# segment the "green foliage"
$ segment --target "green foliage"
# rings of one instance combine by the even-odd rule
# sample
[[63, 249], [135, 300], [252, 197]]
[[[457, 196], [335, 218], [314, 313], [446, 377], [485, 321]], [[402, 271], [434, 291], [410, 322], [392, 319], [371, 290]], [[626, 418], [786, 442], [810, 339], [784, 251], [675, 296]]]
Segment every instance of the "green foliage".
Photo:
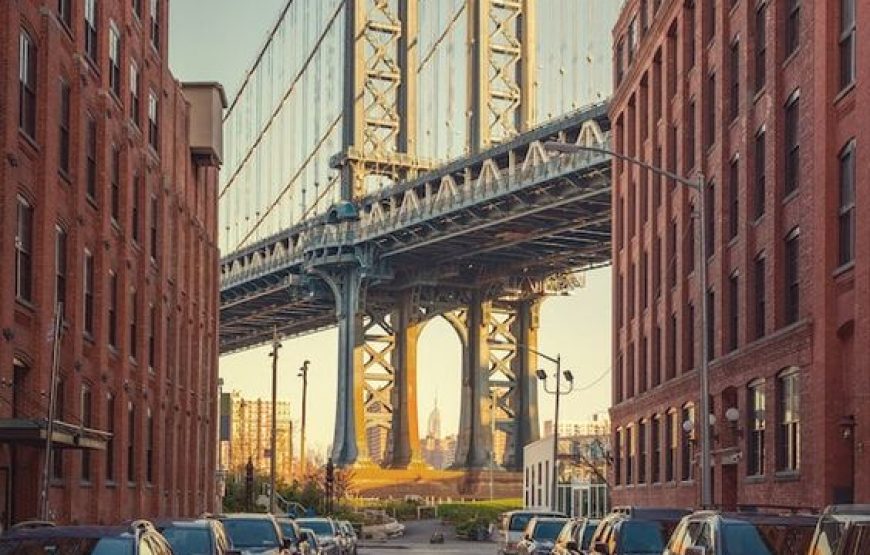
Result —
[[438, 507], [438, 515], [442, 520], [457, 526], [457, 532], [460, 526], [471, 526], [480, 521], [488, 523], [496, 523], [500, 514], [512, 510], [522, 508], [522, 499], [502, 499], [500, 500], [443, 504]]

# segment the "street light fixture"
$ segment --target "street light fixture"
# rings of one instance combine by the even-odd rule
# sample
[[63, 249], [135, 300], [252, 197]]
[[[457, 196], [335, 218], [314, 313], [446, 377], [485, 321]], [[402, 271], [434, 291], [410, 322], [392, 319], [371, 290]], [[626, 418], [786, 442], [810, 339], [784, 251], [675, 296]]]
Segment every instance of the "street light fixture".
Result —
[[[695, 180], [688, 179], [630, 156], [605, 148], [549, 141], [544, 146], [549, 150], [569, 154], [587, 152], [607, 155], [645, 169], [655, 174], [663, 176], [695, 191], [698, 197], [700, 231], [699, 252], [699, 293], [701, 300], [701, 331], [702, 343], [701, 362], [699, 379], [700, 385], [700, 415], [710, 415], [709, 382], [709, 360], [710, 347], [707, 329], [708, 324], [707, 263], [706, 228], [707, 224], [706, 189], [707, 185], [703, 173], [699, 172]], [[706, 508], [712, 506], [711, 431], [709, 422], [699, 427], [701, 450], [701, 507]]]
[[[542, 368], [536, 371], [537, 378], [542, 382], [545, 392], [555, 395], [555, 409], [553, 431], [553, 461], [552, 470], [551, 501], [550, 506], [553, 511], [558, 510], [558, 502], [557, 498], [558, 488], [558, 466], [559, 414], [560, 401], [561, 395], [569, 393], [574, 389], [573, 375], [569, 370], [561, 371], [561, 358], [559, 354], [554, 358], [548, 357], [540, 353], [535, 353], [554, 363], [556, 366], [555, 376], [556, 380], [556, 386], [554, 390], [549, 390], [546, 385], [547, 374]], [[567, 390], [562, 391], [561, 380], [563, 376], [569, 385]]]
[[305, 360], [299, 370], [297, 377], [301, 377], [303, 381], [302, 398], [301, 432], [300, 443], [300, 478], [304, 480], [306, 467], [306, 421], [307, 399], [307, 388], [308, 382], [307, 375], [309, 368], [310, 361]]

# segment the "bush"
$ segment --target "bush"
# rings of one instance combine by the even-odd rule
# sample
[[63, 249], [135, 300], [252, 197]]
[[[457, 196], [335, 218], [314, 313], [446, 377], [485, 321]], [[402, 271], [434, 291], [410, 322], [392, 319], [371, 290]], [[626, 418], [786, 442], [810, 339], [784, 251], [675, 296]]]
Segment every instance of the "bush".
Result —
[[438, 507], [438, 516], [444, 521], [457, 526], [463, 524], [480, 520], [488, 523], [496, 523], [501, 514], [508, 511], [522, 508], [522, 503], [520, 499], [503, 499], [499, 500], [443, 504]]

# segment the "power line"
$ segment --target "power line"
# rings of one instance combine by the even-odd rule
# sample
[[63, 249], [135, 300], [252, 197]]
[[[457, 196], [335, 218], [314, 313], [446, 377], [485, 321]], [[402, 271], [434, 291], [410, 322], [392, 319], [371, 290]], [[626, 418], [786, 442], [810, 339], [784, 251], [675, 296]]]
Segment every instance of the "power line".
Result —
[[432, 45], [418, 66], [417, 73], [420, 73], [424, 67], [432, 57], [440, 44], [450, 32], [458, 20], [460, 16], [466, 7], [467, 2], [463, 2], [454, 14], [444, 30]]

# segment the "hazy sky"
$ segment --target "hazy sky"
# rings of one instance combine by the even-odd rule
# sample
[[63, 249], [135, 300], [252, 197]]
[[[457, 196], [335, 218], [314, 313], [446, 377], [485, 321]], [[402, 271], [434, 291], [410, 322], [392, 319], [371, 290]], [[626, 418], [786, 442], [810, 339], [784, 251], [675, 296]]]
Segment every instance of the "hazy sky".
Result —
[[[176, 77], [183, 81], [220, 81], [231, 99], [286, 0], [172, 0], [170, 24], [170, 63]], [[578, 389], [562, 401], [562, 419], [584, 419], [607, 408], [610, 402], [611, 302], [610, 269], [588, 273], [585, 287], [568, 296], [548, 299], [542, 309], [539, 349], [551, 355], [561, 354], [564, 367], [573, 370]], [[301, 400], [301, 380], [295, 376], [303, 360], [310, 360], [308, 435], [315, 448], [324, 449], [331, 442], [334, 419], [337, 370], [337, 333], [332, 330], [283, 342], [279, 360], [279, 397], [299, 407]], [[422, 333], [418, 355], [419, 425], [423, 433], [436, 396], [441, 409], [443, 434], [455, 433], [458, 426], [461, 353], [459, 341], [452, 329], [440, 318], [429, 323]], [[239, 390], [246, 397], [269, 397], [271, 365], [267, 347], [221, 358], [220, 373], [225, 382], [225, 390]], [[540, 391], [541, 424], [553, 415], [553, 397]], [[543, 360], [540, 367], [552, 370]]]

